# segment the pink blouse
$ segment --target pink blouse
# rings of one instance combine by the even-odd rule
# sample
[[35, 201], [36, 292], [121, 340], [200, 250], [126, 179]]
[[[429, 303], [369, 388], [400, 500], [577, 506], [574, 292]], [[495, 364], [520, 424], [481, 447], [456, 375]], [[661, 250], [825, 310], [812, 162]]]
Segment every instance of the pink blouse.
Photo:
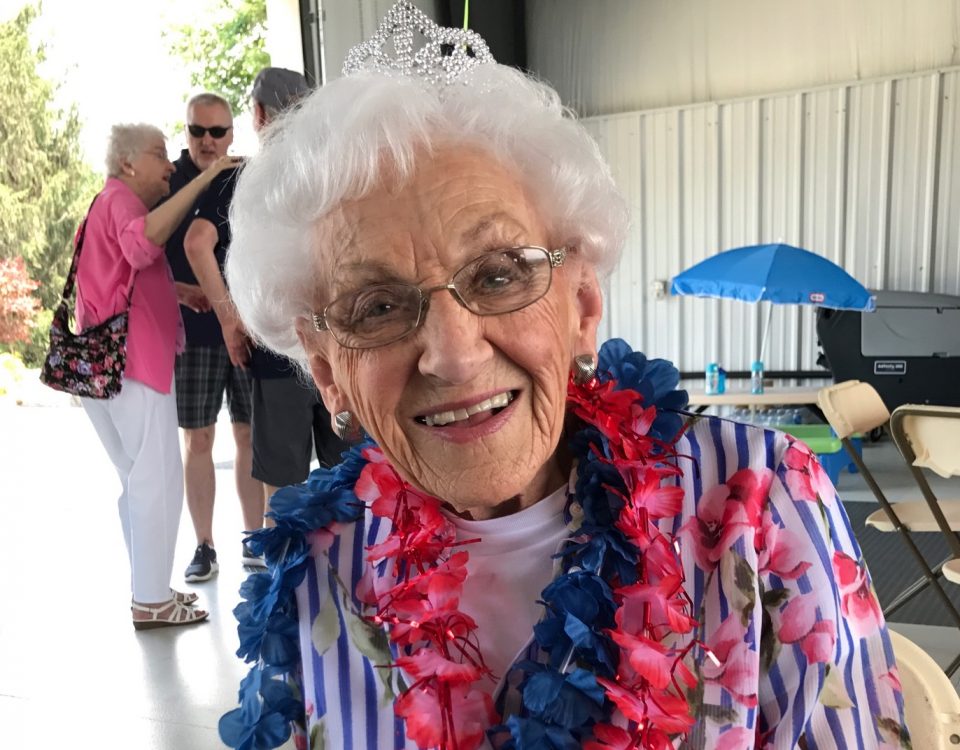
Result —
[[125, 377], [136, 380], [163, 394], [171, 393], [175, 355], [183, 349], [184, 335], [174, 281], [165, 256], [164, 246], [152, 243], [145, 237], [145, 220], [148, 210], [140, 198], [121, 180], [110, 177], [94, 203], [87, 220], [86, 233], [78, 267], [76, 320], [81, 329], [93, 326], [126, 309], [128, 289], [137, 271], [130, 308]]

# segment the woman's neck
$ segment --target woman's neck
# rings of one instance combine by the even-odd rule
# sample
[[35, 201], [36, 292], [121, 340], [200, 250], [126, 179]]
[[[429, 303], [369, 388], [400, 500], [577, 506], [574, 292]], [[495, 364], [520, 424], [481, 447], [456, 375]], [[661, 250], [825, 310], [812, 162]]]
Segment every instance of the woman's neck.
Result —
[[143, 186], [138, 183], [136, 179], [124, 174], [120, 174], [116, 178], [125, 184], [130, 190], [136, 194], [148, 209], [152, 209], [155, 204], [160, 200], [156, 195], [145, 195], [145, 190]]
[[511, 515], [535, 504], [551, 494], [565, 484], [569, 475], [570, 461], [565, 450], [558, 449], [552, 457], [540, 469], [522, 493], [505, 499], [494, 504], [486, 504], [460, 507], [448, 502], [443, 504], [452, 512], [465, 520], [488, 520]]

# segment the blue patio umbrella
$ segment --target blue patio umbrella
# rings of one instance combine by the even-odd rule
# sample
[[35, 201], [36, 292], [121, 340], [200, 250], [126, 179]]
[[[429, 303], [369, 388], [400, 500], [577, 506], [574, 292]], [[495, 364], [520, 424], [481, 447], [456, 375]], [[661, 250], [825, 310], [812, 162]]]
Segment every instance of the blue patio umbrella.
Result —
[[[837, 309], [871, 311], [875, 310], [875, 297], [842, 268], [826, 258], [806, 250], [781, 243], [736, 248], [719, 253], [696, 264], [673, 278], [671, 288], [672, 294], [735, 299], [750, 302], [766, 301], [781, 304], [807, 304]], [[771, 305], [764, 328], [760, 357], [762, 361], [770, 321]]]

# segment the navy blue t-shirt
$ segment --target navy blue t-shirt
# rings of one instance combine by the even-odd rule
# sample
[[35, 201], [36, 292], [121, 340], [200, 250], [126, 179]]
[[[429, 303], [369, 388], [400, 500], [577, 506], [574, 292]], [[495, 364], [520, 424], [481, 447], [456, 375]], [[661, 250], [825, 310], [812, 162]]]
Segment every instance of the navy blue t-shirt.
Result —
[[[205, 218], [217, 227], [218, 239], [215, 253], [222, 273], [227, 250], [232, 237], [229, 221], [229, 209], [233, 196], [239, 168], [221, 171], [198, 202], [195, 218]], [[295, 376], [295, 368], [288, 360], [260, 347], [253, 347], [249, 367], [253, 376], [262, 379], [269, 379]]]
[[[224, 342], [219, 322], [214, 312], [197, 313], [182, 305], [181, 312], [184, 324], [187, 343], [196, 346], [222, 346]], [[198, 283], [186, 257], [183, 242], [188, 229], [206, 192], [198, 200], [166, 243], [166, 254], [174, 279], [180, 282], [192, 284]], [[171, 196], [200, 174], [200, 170], [193, 162], [185, 148], [174, 164], [176, 170], [170, 177]]]
[[229, 209], [233, 196], [239, 168], [224, 169], [216, 176], [207, 189], [200, 197], [197, 202], [194, 218], [206, 219], [216, 227], [218, 238], [215, 253], [218, 264], [222, 272], [227, 250], [231, 239], [231, 234], [229, 222]]

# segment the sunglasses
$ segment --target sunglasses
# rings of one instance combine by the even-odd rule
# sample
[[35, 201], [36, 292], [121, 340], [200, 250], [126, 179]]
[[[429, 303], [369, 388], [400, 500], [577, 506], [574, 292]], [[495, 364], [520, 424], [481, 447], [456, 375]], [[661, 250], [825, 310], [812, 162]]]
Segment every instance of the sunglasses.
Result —
[[225, 127], [219, 126], [205, 127], [193, 124], [189, 124], [187, 128], [190, 135], [197, 138], [202, 138], [207, 132], [215, 139], [223, 138], [232, 127], [232, 126]]

